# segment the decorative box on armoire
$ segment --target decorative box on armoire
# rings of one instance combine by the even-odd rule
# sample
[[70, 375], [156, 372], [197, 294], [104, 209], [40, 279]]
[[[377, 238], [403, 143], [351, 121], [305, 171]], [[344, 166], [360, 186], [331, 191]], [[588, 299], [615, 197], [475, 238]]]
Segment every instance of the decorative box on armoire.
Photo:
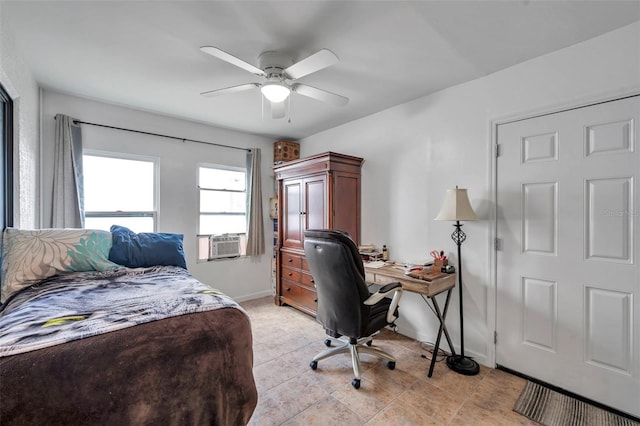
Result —
[[329, 152], [277, 165], [273, 168], [275, 177], [278, 183], [278, 236], [276, 305], [286, 304], [315, 316], [317, 309], [317, 300], [315, 288], [304, 253], [304, 229], [335, 229], [348, 232], [358, 245], [360, 241], [360, 195], [362, 158]]

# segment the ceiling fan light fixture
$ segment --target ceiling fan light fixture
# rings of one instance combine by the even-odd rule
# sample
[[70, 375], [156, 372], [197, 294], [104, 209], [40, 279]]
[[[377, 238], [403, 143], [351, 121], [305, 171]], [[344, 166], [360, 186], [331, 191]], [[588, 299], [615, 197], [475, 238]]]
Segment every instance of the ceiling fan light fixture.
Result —
[[277, 103], [282, 102], [289, 96], [291, 91], [289, 87], [279, 81], [266, 81], [261, 87], [261, 91], [264, 96], [271, 102]]
[[330, 66], [338, 62], [338, 57], [332, 52], [327, 49], [323, 49], [293, 64], [288, 54], [281, 52], [270, 51], [264, 52], [258, 57], [259, 63], [259, 68], [239, 58], [213, 46], [203, 46], [200, 51], [250, 72], [265, 79], [264, 83], [251, 83], [203, 92], [200, 94], [208, 97], [239, 92], [256, 88], [260, 88], [264, 99], [270, 102], [273, 113], [273, 118], [284, 118], [282, 112], [284, 108], [283, 102], [290, 98], [291, 91], [300, 95], [337, 106], [343, 106], [350, 102], [348, 98], [331, 92], [295, 82], [298, 79]]

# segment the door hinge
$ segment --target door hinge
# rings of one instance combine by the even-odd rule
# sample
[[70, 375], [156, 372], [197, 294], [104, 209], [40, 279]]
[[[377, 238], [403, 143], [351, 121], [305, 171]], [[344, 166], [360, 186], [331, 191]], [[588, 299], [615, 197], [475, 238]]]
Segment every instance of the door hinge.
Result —
[[497, 344], [497, 331], [494, 331], [494, 344]]
[[502, 240], [499, 238], [495, 238], [494, 243], [494, 249], [497, 251], [501, 251], [502, 249]]
[[499, 157], [501, 154], [501, 146], [500, 144], [496, 144], [495, 147], [495, 153], [496, 157]]

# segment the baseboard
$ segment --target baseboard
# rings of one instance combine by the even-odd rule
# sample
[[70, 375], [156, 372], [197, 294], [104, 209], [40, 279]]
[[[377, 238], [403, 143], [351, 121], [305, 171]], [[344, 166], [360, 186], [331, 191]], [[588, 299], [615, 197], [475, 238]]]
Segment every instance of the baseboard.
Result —
[[[414, 330], [403, 330], [402, 324], [399, 328], [398, 333], [415, 340], [419, 342], [423, 342], [431, 344], [435, 344], [435, 342], [437, 335], [432, 335], [424, 333], [424, 330], [420, 330], [414, 335], [410, 331]], [[487, 355], [476, 352], [465, 347], [465, 356], [472, 358], [481, 365], [492, 368], [493, 366], [488, 363]], [[440, 343], [440, 349], [449, 352], [449, 346], [443, 333]], [[458, 355], [459, 353], [459, 345], [454, 341], [454, 349]]]
[[273, 297], [274, 296], [273, 292], [270, 288], [269, 290], [242, 296], [234, 297], [232, 298], [237, 302], [243, 302], [269, 296]]

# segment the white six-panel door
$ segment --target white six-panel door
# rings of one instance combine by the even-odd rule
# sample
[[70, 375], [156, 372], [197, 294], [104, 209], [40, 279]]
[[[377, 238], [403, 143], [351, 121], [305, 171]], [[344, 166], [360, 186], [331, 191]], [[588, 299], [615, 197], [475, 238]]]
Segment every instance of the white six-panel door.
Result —
[[497, 328], [496, 363], [636, 416], [640, 416], [640, 273], [639, 261], [640, 219], [638, 180], [640, 176], [640, 157], [638, 144], [640, 113], [640, 96], [624, 99], [501, 125], [496, 129], [500, 152], [497, 162], [497, 208], [499, 248], [497, 255]]

